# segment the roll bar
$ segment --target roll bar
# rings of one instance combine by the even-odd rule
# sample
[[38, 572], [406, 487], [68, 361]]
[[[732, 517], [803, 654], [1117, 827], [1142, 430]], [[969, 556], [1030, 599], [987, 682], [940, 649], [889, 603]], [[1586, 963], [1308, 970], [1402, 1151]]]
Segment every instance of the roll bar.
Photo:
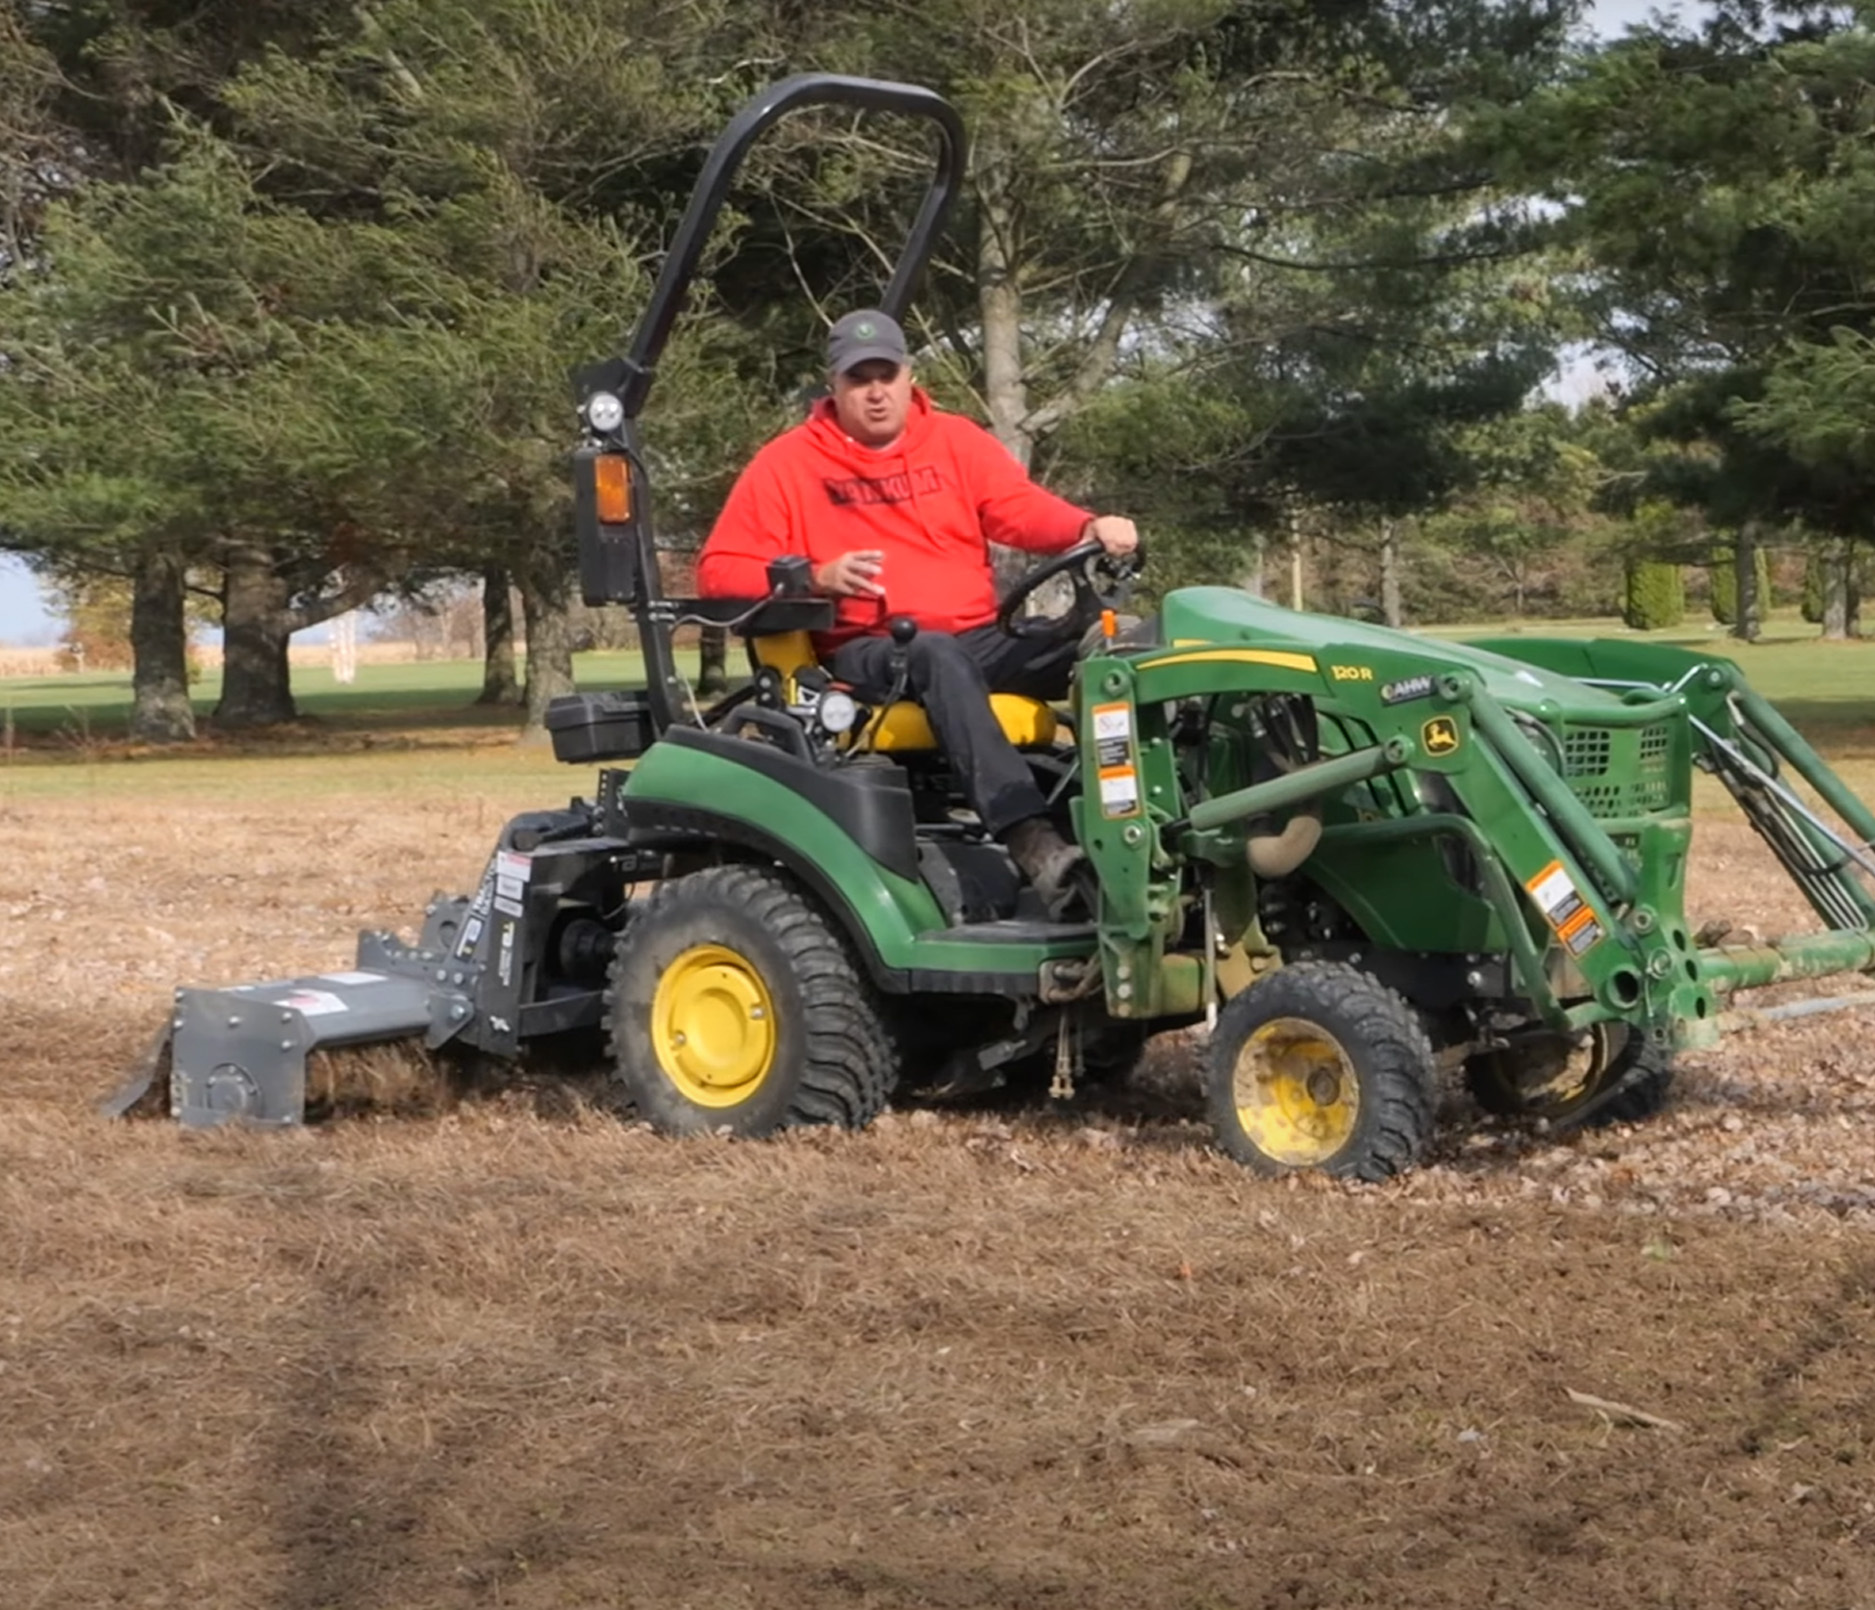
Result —
[[929, 119], [938, 129], [939, 147], [931, 180], [880, 305], [893, 319], [901, 319], [963, 179], [967, 146], [961, 118], [948, 102], [931, 90], [907, 84], [840, 75], [811, 73], [792, 76], [762, 90], [744, 105], [715, 142], [666, 255], [653, 290], [625, 355], [579, 367], [573, 378], [583, 417], [592, 428], [586, 405], [595, 394], [609, 391], [624, 407], [618, 431], [594, 431], [597, 435], [625, 437], [644, 407], [662, 353], [732, 181], [749, 147], [772, 125], [791, 112], [809, 105], [839, 105]]

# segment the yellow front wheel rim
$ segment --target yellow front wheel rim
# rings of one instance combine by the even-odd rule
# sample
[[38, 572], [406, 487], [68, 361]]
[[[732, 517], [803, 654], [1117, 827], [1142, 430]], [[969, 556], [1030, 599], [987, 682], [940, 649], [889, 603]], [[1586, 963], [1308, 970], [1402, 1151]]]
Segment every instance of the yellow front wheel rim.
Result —
[[1360, 1083], [1351, 1059], [1337, 1040], [1316, 1024], [1293, 1018], [1279, 1018], [1259, 1026], [1246, 1040], [1237, 1057], [1233, 1075], [1233, 1092], [1238, 1121], [1245, 1135], [1258, 1150], [1277, 1163], [1298, 1168], [1324, 1164], [1347, 1144], [1359, 1119]]
[[728, 1108], [748, 1102], [762, 1087], [773, 1067], [779, 1040], [771, 996], [757, 968], [737, 951], [708, 943], [687, 949], [665, 968], [655, 989], [651, 1014], [652, 1042], [660, 1068], [685, 1098], [701, 1107]]

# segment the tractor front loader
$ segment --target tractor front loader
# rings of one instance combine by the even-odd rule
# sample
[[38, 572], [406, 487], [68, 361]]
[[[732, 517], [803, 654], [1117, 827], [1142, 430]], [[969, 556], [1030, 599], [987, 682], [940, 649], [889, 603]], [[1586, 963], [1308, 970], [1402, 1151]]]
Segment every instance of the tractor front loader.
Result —
[[[998, 695], [997, 713], [1088, 861], [1084, 912], [1055, 921], [962, 802], [921, 708], [903, 698], [864, 708], [815, 661], [810, 633], [831, 624], [831, 603], [806, 591], [806, 562], [777, 561], [762, 599], [673, 599], [661, 591], [638, 423], [664, 342], [742, 153], [795, 107], [827, 103], [921, 118], [933, 132], [933, 174], [881, 306], [900, 317], [963, 173], [963, 131], [947, 103], [915, 87], [812, 75], [778, 84], [743, 108], [711, 154], [627, 355], [581, 370], [575, 506], [584, 597], [631, 606], [643, 637], [645, 687], [558, 700], [548, 719], [559, 758], [599, 767], [591, 795], [508, 823], [473, 894], [433, 902], [415, 942], [367, 933], [351, 970], [234, 988], [179, 990], [170, 1023], [113, 1110], [163, 1104], [186, 1124], [301, 1122], [309, 1051], [398, 1037], [507, 1062], [548, 1041], [591, 1046], [637, 1110], [661, 1131], [763, 1135], [794, 1124], [866, 1125], [900, 1091], [954, 1092], [1030, 1081], [1059, 1095], [1127, 1066], [1154, 1030], [1211, 1022], [1205, 1090], [1219, 1146], [1252, 1168], [1379, 1178], [1413, 1165], [1430, 1142], [1439, 1069], [1459, 1067], [1487, 1107], [1564, 1123], [1643, 1118], [1664, 1100], [1676, 1051], [1719, 1035], [1737, 992], [1782, 979], [1875, 969], [1872, 815], [1726, 660], [1621, 643], [1524, 640], [1460, 645], [1279, 608], [1225, 587], [1177, 589], [1139, 626], [1115, 625], [1133, 578], [1086, 544], [1039, 567], [1003, 601], [1003, 629], [1087, 638], [1067, 708]], [[1766, 946], [1701, 943], [1683, 909], [1695, 767], [1722, 779], [1818, 912], [1822, 930]], [[687, 622], [723, 626], [747, 640], [751, 675], [729, 696], [701, 706], [681, 674], [671, 634]], [[1024, 605], [1057, 575], [1075, 595], [1065, 617], [1038, 620]]]

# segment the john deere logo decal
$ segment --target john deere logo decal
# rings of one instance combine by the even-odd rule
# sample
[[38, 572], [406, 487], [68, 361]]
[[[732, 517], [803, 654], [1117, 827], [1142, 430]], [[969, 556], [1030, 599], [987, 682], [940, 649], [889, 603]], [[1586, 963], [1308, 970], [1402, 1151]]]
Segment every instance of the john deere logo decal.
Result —
[[1422, 725], [1422, 743], [1426, 754], [1434, 756], [1450, 754], [1460, 747], [1461, 740], [1458, 727], [1453, 718], [1443, 716], [1430, 719]]

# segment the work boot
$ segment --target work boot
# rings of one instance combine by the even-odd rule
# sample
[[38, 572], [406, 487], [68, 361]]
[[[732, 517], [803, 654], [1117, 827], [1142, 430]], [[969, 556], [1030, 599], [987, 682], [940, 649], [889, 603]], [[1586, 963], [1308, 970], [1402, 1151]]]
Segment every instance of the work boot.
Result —
[[1007, 833], [1005, 842], [1015, 863], [1033, 887], [1054, 920], [1061, 921], [1079, 892], [1075, 886], [1074, 874], [1085, 862], [1084, 851], [1065, 841], [1045, 817], [1033, 817], [1015, 824]]

